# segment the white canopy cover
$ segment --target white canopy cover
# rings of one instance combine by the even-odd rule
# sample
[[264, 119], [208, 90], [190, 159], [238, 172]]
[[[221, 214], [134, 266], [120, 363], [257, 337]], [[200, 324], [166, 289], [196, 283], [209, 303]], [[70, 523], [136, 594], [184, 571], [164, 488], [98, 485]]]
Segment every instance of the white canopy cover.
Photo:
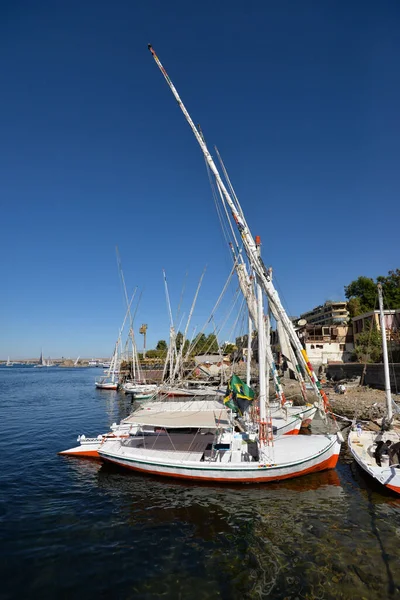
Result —
[[170, 428], [182, 428], [227, 429], [230, 425], [228, 416], [228, 412], [224, 407], [217, 410], [186, 410], [172, 411], [146, 410], [138, 410], [130, 416], [125, 419], [124, 423]]

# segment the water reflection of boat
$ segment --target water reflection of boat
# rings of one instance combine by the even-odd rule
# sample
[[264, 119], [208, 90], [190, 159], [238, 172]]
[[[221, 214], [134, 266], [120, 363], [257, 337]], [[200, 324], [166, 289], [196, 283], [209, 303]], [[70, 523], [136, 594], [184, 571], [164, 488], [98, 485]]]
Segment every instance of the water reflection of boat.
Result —
[[209, 483], [192, 483], [156, 478], [150, 478], [139, 475], [133, 479], [124, 471], [116, 469], [106, 463], [79, 473], [81, 461], [74, 461], [73, 468], [77, 470], [82, 481], [89, 475], [92, 481], [97, 479], [97, 485], [111, 495], [115, 494], [119, 497], [124, 494], [132, 499], [133, 504], [130, 519], [135, 523], [149, 520], [149, 505], [160, 509], [151, 511], [151, 526], [178, 522], [191, 523], [195, 528], [194, 535], [203, 539], [213, 539], [218, 534], [231, 531], [228, 514], [236, 515], [248, 511], [250, 517], [254, 518], [253, 506], [257, 506], [256, 513], [263, 515], [268, 511], [276, 512], [281, 505], [289, 518], [285, 507], [292, 506], [292, 517], [298, 514], [299, 507], [313, 505], [317, 506], [328, 502], [341, 504], [344, 498], [344, 492], [337, 472], [333, 470], [308, 475], [298, 479], [273, 483], [261, 488], [255, 485], [217, 485]]
[[[360, 491], [351, 476], [349, 466], [341, 464], [338, 470], [313, 474], [300, 479], [262, 486], [196, 484], [140, 475], [134, 476], [105, 464], [69, 460], [64, 467], [77, 490], [88, 499], [87, 508], [99, 511], [98, 498], [113, 508], [112, 517], [96, 528], [92, 539], [97, 539], [100, 531], [119, 548], [126, 548], [125, 561], [136, 552], [134, 567], [139, 563], [141, 569], [135, 581], [136, 597], [158, 596], [161, 585], [169, 597], [191, 598], [193, 594], [186, 588], [199, 584], [192, 571], [201, 560], [201, 576], [207, 572], [207, 589], [199, 587], [205, 597], [213, 598], [222, 578], [230, 581], [224, 598], [249, 597], [294, 598], [298, 597], [309, 598], [382, 598], [395, 597], [396, 593], [389, 594], [389, 577], [398, 585], [400, 571], [397, 550], [395, 499], [377, 495], [371, 497]], [[179, 572], [179, 580], [173, 589], [170, 578]], [[141, 563], [141, 548], [147, 551]]]
[[[326, 488], [330, 488], [330, 492], [335, 496], [343, 493], [343, 489], [340, 478], [336, 470], [329, 470], [316, 473], [311, 473], [300, 478], [283, 480], [269, 483], [268, 486], [262, 488], [258, 485], [250, 484], [244, 487], [238, 484], [220, 484], [208, 481], [200, 482], [183, 481], [176, 479], [167, 480], [163, 477], [159, 477], [155, 476], [151, 478], [139, 474], [134, 479], [124, 470], [120, 469], [109, 463], [98, 463], [99, 482], [103, 474], [108, 476], [113, 474], [119, 478], [122, 477], [126, 482], [127, 486], [135, 485], [134, 481], [157, 481], [160, 486], [173, 487], [177, 487], [189, 490], [204, 490], [206, 494], [208, 489], [225, 494], [232, 490], [240, 494], [255, 493], [260, 497], [260, 488], [266, 493], [282, 490], [297, 492], [313, 492]], [[87, 461], [71, 461], [71, 464], [78, 465]]]

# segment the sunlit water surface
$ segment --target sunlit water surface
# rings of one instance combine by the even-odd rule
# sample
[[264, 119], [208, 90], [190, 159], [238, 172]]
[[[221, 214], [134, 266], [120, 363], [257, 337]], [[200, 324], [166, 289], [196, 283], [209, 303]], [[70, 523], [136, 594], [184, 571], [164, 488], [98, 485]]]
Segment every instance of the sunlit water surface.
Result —
[[94, 462], [58, 456], [56, 452], [76, 445], [77, 433], [99, 434], [131, 411], [130, 397], [115, 392], [95, 390], [93, 383], [98, 369], [41, 369], [12, 367], [0, 369], [1, 468], [0, 472], [1, 574], [0, 598], [5, 599], [104, 598], [174, 598], [178, 599], [293, 598], [400, 598], [400, 499], [374, 486], [344, 456], [335, 471], [329, 471], [282, 483], [259, 486], [224, 486], [188, 484], [126, 472]]

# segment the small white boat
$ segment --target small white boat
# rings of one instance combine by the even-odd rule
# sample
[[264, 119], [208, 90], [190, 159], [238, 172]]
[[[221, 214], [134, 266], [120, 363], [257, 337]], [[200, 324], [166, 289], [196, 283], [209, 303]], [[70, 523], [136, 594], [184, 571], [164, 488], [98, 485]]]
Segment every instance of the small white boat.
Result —
[[386, 403], [386, 416], [382, 424], [382, 431], [363, 431], [360, 423], [354, 430], [349, 433], [348, 440], [349, 449], [355, 460], [364, 471], [385, 487], [400, 495], [400, 429], [392, 427], [393, 415], [388, 357], [384, 310], [381, 284], [378, 284], [378, 292], [380, 315], [380, 322], [382, 334], [382, 343], [385, 379]]
[[351, 431], [348, 438], [348, 445], [351, 453], [355, 460], [361, 468], [378, 482], [398, 494], [400, 494], [400, 465], [398, 459], [391, 464], [388, 452], [382, 455], [378, 465], [376, 452], [379, 443], [387, 444], [388, 440], [391, 444], [400, 443], [400, 432], [381, 432], [363, 431], [358, 428], [358, 431]]
[[147, 399], [151, 397], [156, 394], [158, 387], [156, 384], [143, 384], [132, 382], [127, 382], [122, 385], [122, 388], [125, 393], [134, 395], [136, 399]]
[[116, 343], [114, 353], [109, 368], [102, 377], [95, 381], [95, 386], [97, 389], [110, 390], [118, 390], [119, 363], [118, 356], [118, 351], [120, 343], [120, 334]]
[[5, 366], [10, 367], [12, 367], [14, 363], [10, 361], [10, 357], [8, 357], [7, 362], [6, 361]]
[[121, 385], [123, 391], [127, 394], [132, 395], [134, 400], [141, 401], [150, 399], [156, 395], [159, 387], [155, 384], [140, 383], [138, 382], [128, 381]]
[[118, 382], [109, 380], [108, 377], [103, 377], [105, 378], [100, 378], [100, 380], [95, 382], [95, 386], [97, 389], [112, 390], [117, 390], [118, 388]]

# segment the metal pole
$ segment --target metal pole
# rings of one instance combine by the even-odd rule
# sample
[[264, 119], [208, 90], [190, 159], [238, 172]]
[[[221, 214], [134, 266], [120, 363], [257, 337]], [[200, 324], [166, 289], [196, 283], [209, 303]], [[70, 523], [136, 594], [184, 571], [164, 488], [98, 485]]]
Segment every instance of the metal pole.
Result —
[[250, 386], [251, 380], [251, 369], [252, 347], [252, 320], [250, 315], [249, 313], [248, 320], [248, 336], [247, 353], [246, 376], [246, 383], [249, 387]]
[[[265, 325], [266, 343], [267, 347], [272, 351], [270, 347], [270, 321], [269, 310], [265, 317]], [[269, 383], [270, 375], [270, 367], [268, 359], [266, 362], [266, 401], [268, 404], [269, 400], [269, 393], [270, 381]]]
[[380, 323], [382, 338], [383, 360], [384, 367], [385, 385], [385, 389], [387, 408], [387, 419], [390, 424], [393, 417], [392, 408], [391, 390], [388, 358], [385, 319], [383, 305], [382, 287], [380, 283], [378, 285], [378, 294], [380, 314]]

